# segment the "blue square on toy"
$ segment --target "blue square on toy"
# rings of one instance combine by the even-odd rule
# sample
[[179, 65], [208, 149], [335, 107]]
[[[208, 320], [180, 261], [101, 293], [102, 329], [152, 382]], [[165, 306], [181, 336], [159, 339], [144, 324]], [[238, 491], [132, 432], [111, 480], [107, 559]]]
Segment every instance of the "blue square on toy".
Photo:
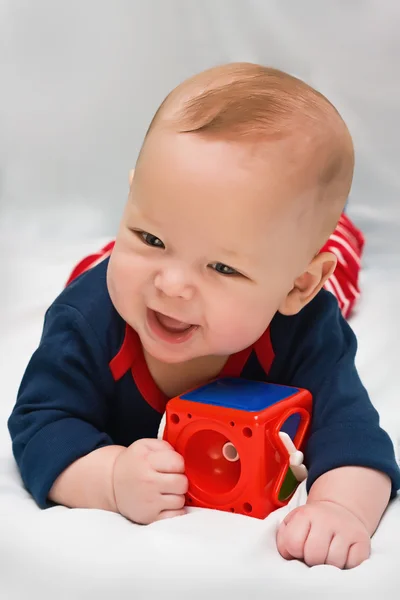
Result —
[[223, 378], [212, 382], [194, 390], [181, 395], [180, 397], [184, 400], [250, 412], [258, 412], [294, 395], [300, 391], [296, 388], [237, 378]]

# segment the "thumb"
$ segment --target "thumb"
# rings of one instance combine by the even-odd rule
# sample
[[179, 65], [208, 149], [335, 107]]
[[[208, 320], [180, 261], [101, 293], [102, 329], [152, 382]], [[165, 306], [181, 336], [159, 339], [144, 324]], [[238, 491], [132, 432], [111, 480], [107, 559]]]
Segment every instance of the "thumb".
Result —
[[170, 450], [173, 450], [173, 447], [169, 443], [164, 440], [149, 438], [145, 438], [140, 440], [140, 444], [142, 448], [148, 451], [155, 452]]

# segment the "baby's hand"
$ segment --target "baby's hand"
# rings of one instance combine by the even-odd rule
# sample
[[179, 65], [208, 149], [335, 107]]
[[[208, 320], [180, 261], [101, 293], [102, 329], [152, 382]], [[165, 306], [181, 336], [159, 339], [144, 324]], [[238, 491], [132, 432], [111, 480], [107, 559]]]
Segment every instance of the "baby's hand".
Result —
[[309, 566], [328, 564], [343, 569], [355, 568], [370, 556], [370, 536], [364, 524], [351, 512], [342, 506], [331, 501], [315, 501], [293, 510], [282, 522], [277, 533], [277, 546], [282, 557], [289, 560], [294, 559], [302, 560]]
[[135, 442], [119, 454], [115, 462], [113, 474], [113, 482], [116, 505], [119, 512], [131, 521], [141, 524], [148, 524], [155, 521], [184, 514], [185, 495], [188, 488], [188, 482], [184, 472], [184, 460], [166, 441], [154, 439], [142, 439]]

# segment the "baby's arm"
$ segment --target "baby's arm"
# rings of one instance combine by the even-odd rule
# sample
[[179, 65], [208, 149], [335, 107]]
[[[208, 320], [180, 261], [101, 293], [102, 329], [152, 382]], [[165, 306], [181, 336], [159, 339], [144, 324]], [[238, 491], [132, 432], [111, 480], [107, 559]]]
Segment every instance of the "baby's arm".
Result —
[[181, 513], [188, 482], [183, 473], [183, 460], [167, 443], [160, 440], [139, 440], [128, 447], [116, 446], [108, 433], [109, 409], [114, 393], [114, 383], [109, 367], [109, 358], [94, 329], [77, 309], [68, 305], [56, 304], [48, 311], [41, 341], [28, 366], [19, 389], [17, 401], [8, 423], [13, 445], [14, 454], [26, 487], [41, 508], [49, 507], [51, 501], [71, 507], [104, 509], [119, 512], [133, 521], [144, 523]]
[[72, 463], [55, 481], [49, 493], [49, 498], [55, 503], [74, 508], [95, 508], [119, 513], [136, 523], [147, 524], [157, 520], [184, 514], [185, 495], [188, 485], [184, 470], [183, 459], [165, 441], [153, 439], [140, 439], [127, 448], [115, 445], [98, 449]]
[[389, 501], [391, 486], [390, 478], [383, 473], [363, 467], [340, 467], [323, 474], [312, 484], [306, 505], [292, 511], [279, 527], [277, 534], [277, 547], [282, 556], [287, 559], [302, 559], [310, 566], [321, 564], [328, 564], [341, 568], [352, 568], [360, 564], [370, 556], [370, 539], [376, 529]]
[[342, 507], [350, 512], [363, 523], [370, 537], [374, 533], [388, 504], [391, 492], [391, 480], [386, 474], [369, 468], [348, 466], [334, 469], [323, 474], [315, 481], [310, 490], [308, 498], [308, 504], [319, 502], [330, 502]]
[[114, 512], [118, 512], [115, 500], [113, 485], [113, 472], [116, 459], [124, 447], [115, 445], [111, 445], [93, 451], [87, 455], [77, 460], [67, 467], [58, 477], [52, 486], [49, 493], [48, 498], [55, 503], [72, 508], [93, 508], [106, 510]]
[[290, 320], [279, 319], [277, 329], [286, 345], [281, 346], [283, 370], [277, 373], [276, 381], [311, 390], [313, 397], [313, 414], [311, 432], [305, 450], [305, 458], [309, 471], [307, 486], [309, 497], [306, 505], [291, 512], [280, 527], [277, 536], [278, 549], [285, 558], [300, 558], [310, 565], [329, 564], [342, 568], [357, 566], [370, 555], [370, 540], [390, 500], [400, 486], [400, 474], [394, 455], [393, 445], [387, 433], [380, 427], [379, 418], [358, 375], [355, 365], [357, 343], [353, 332], [341, 316], [333, 296], [324, 291], [298, 315]]

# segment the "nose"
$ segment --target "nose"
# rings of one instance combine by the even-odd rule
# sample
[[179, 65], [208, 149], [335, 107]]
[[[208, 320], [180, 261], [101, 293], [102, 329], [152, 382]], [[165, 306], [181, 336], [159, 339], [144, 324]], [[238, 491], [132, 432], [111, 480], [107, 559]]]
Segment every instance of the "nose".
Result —
[[194, 288], [189, 279], [189, 275], [184, 268], [177, 267], [168, 267], [157, 273], [154, 280], [154, 284], [158, 291], [169, 297], [181, 298], [189, 301], [193, 296], [194, 292]]

